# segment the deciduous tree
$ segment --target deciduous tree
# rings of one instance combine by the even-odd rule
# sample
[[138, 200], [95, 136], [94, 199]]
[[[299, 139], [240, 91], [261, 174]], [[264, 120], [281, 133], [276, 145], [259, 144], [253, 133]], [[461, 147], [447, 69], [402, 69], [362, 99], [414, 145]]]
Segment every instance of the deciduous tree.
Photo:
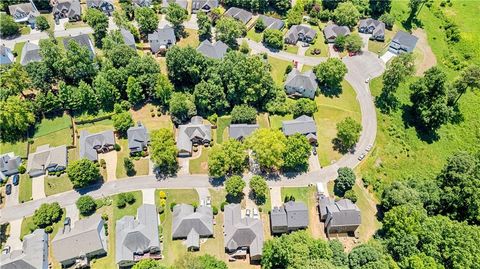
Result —
[[345, 38], [345, 45], [346, 49], [350, 52], [356, 52], [354, 53], [361, 51], [361, 49], [363, 45], [363, 41], [361, 37], [357, 34], [351, 34]]
[[26, 136], [28, 130], [35, 122], [35, 117], [30, 103], [23, 100], [16, 96], [11, 96], [4, 100], [0, 100], [0, 140], [3, 142], [14, 142]]
[[347, 72], [347, 69], [345, 65], [341, 60], [334, 58], [329, 58], [328, 60], [322, 63], [315, 67], [314, 66], [314, 71], [316, 75], [317, 79], [321, 86], [326, 87], [331, 89], [335, 89], [341, 87], [340, 84]]
[[268, 194], [268, 186], [266, 181], [263, 177], [256, 175], [255, 175], [250, 179], [249, 186], [251, 190], [252, 190], [257, 204], [261, 204], [265, 203], [266, 198]]
[[349, 26], [347, 27], [353, 28], [357, 23], [360, 17], [360, 14], [355, 5], [350, 2], [344, 2], [339, 4], [337, 8], [334, 10], [333, 15], [335, 23], [342, 26]]
[[353, 148], [358, 141], [360, 137], [360, 133], [363, 127], [351, 117], [347, 117], [342, 121], [337, 124], [337, 139], [339, 143], [342, 150], [347, 150]]
[[293, 113], [294, 117], [298, 117], [303, 115], [312, 116], [318, 109], [315, 101], [310, 99], [304, 98], [302, 98], [295, 102], [295, 103], [292, 108]]
[[356, 179], [354, 171], [350, 168], [346, 167], [342, 167], [337, 170], [338, 176], [336, 180], [335, 181], [334, 189], [335, 193], [339, 196], [344, 196], [345, 192], [351, 189], [355, 185], [355, 181]]
[[295, 134], [287, 138], [286, 149], [284, 155], [284, 162], [283, 169], [290, 171], [308, 171], [308, 160], [311, 154], [311, 146], [309, 142], [305, 136], [301, 134]]
[[231, 139], [226, 141], [222, 145], [218, 144], [213, 147], [209, 155], [208, 164], [209, 175], [213, 177], [222, 177], [228, 175], [239, 173], [242, 173], [246, 166], [247, 154], [245, 147], [242, 143], [236, 140]]
[[48, 30], [50, 27], [50, 25], [48, 21], [45, 16], [38, 16], [36, 19], [35, 23], [38, 30], [43, 31]]
[[169, 103], [169, 107], [172, 119], [175, 123], [179, 124], [183, 123], [187, 121], [192, 117], [196, 115], [196, 108], [193, 99], [193, 97], [189, 94], [174, 92], [171, 98]]
[[203, 12], [199, 12], [197, 15], [197, 21], [199, 29], [198, 32], [200, 37], [204, 39], [208, 39], [211, 37], [211, 33], [212, 23], [207, 13]]
[[20, 30], [19, 24], [18, 24], [14, 21], [13, 17], [6, 14], [7, 13], [3, 13], [1, 14], [0, 15], [0, 34], [2, 37], [6, 37], [13, 36], [19, 34], [19, 28]]
[[268, 29], [264, 31], [263, 36], [263, 41], [265, 45], [274, 49], [282, 49], [283, 47], [283, 35], [282, 31], [273, 29]]
[[257, 113], [256, 109], [250, 106], [246, 105], [236, 105], [232, 110], [231, 115], [232, 119], [232, 123], [236, 123], [237, 124], [239, 123], [252, 124], [256, 122], [256, 117]]
[[97, 165], [93, 162], [87, 159], [79, 159], [81, 160], [74, 161], [69, 164], [67, 170], [67, 174], [75, 189], [76, 188], [81, 188], [86, 186], [96, 181], [101, 178], [100, 170]]
[[215, 113], [219, 114], [225, 111], [229, 106], [228, 102], [225, 95], [223, 87], [222, 87], [220, 78], [218, 76], [214, 76], [206, 81], [202, 80], [199, 84], [196, 85], [193, 95], [195, 100], [195, 104], [199, 114], [205, 116], [211, 115]]
[[225, 188], [227, 192], [227, 194], [233, 197], [239, 197], [242, 193], [243, 195], [243, 189], [245, 188], [246, 184], [242, 177], [236, 175], [229, 178], [225, 181]]
[[139, 104], [145, 100], [145, 96], [144, 95], [143, 90], [140, 84], [134, 77], [130, 76], [127, 82], [127, 86], [126, 90], [128, 99], [130, 103], [134, 106]]
[[141, 7], [136, 9], [135, 10], [135, 18], [139, 26], [139, 30], [140, 32], [143, 36], [147, 36], [148, 34], [153, 32], [157, 29], [159, 21], [158, 17], [154, 10], [148, 7]]
[[53, 224], [57, 222], [61, 219], [63, 212], [60, 206], [57, 202], [55, 202], [50, 204], [46, 203], [41, 204], [39, 208], [35, 210], [35, 212], [33, 216], [33, 221], [36, 226], [40, 228], [44, 228]]
[[150, 148], [151, 158], [154, 163], [156, 168], [159, 173], [167, 175], [175, 173], [178, 167], [177, 158], [177, 150], [175, 141], [173, 133], [170, 129], [163, 128], [162, 129], [156, 130], [151, 133], [151, 141]]
[[86, 20], [90, 27], [92, 27], [94, 31], [93, 35], [94, 37], [95, 43], [97, 47], [102, 48], [102, 39], [107, 35], [108, 29], [108, 19], [107, 15], [98, 9], [92, 8], [88, 8], [86, 13], [85, 16]]
[[170, 3], [167, 9], [166, 14], [166, 20], [170, 22], [173, 26], [176, 31], [181, 30], [182, 23], [187, 19], [187, 11], [181, 7], [181, 6], [176, 3]]
[[87, 195], [84, 195], [77, 199], [76, 204], [77, 208], [82, 216], [88, 216], [92, 214], [96, 211], [97, 206], [95, 201], [91, 196]]
[[238, 46], [236, 39], [241, 37], [246, 34], [246, 29], [244, 25], [240, 22], [233, 18], [229, 17], [221, 17], [216, 23], [216, 39], [221, 41], [228, 45], [229, 47], [234, 48]]
[[254, 154], [254, 158], [258, 163], [261, 167], [270, 170], [277, 170], [283, 166], [284, 162], [283, 156], [286, 150], [286, 144], [287, 140], [283, 133], [279, 130], [265, 129], [258, 129], [251, 134], [246, 140], [248, 147], [252, 150]]
[[126, 137], [127, 131], [130, 127], [134, 126], [134, 123], [132, 117], [128, 111], [124, 111], [119, 113], [115, 113], [112, 117], [113, 125], [118, 134], [122, 137]]
[[166, 61], [168, 70], [168, 74], [170, 79], [175, 85], [180, 86], [192, 87], [200, 82], [206, 73], [205, 72], [208, 68], [208, 63], [204, 56], [191, 47], [182, 48], [175, 46], [170, 48], [166, 54]]

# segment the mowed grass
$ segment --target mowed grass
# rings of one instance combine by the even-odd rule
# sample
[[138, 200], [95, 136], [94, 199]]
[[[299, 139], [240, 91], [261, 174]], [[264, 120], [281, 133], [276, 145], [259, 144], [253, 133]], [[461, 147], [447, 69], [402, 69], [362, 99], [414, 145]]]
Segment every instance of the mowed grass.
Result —
[[202, 146], [202, 147], [198, 149], [201, 150], [201, 155], [198, 157], [194, 159], [190, 159], [189, 162], [189, 172], [192, 174], [207, 174], [208, 172], [208, 159], [209, 153], [211, 149], [210, 147], [206, 148]]
[[293, 119], [293, 115], [292, 114], [288, 114], [283, 116], [279, 115], [270, 115], [269, 117], [270, 127], [273, 129], [281, 129], [282, 127], [282, 122], [287, 120], [291, 120]]
[[389, 44], [391, 40], [394, 36], [397, 31], [398, 31], [397, 27], [395, 27], [391, 30], [385, 29], [385, 38], [384, 42], [377, 41], [373, 40], [369, 40], [368, 43], [368, 50], [371, 52], [376, 53], [380, 55], [382, 55], [386, 48]]
[[281, 190], [281, 196], [282, 202], [284, 201], [285, 197], [289, 196], [287, 197], [293, 196], [297, 202], [302, 202], [308, 205], [309, 203], [309, 187], [282, 187]]
[[27, 149], [28, 145], [26, 141], [17, 141], [19, 142], [11, 143], [0, 143], [0, 154], [2, 154], [12, 152], [17, 156], [25, 157], [26, 158], [27, 153]]
[[46, 176], [45, 179], [45, 185], [44, 187], [46, 196], [50, 196], [58, 193], [62, 193], [73, 189], [73, 185], [68, 177], [69, 176], [65, 173], [58, 177], [56, 176]]
[[283, 84], [285, 77], [285, 72], [288, 65], [292, 65], [292, 63], [288, 61], [282, 60], [274, 57], [268, 56], [268, 63], [270, 64], [271, 68], [271, 74], [274, 81], [278, 86], [283, 86]]
[[23, 48], [25, 44], [25, 42], [19, 42], [14, 45], [14, 49], [13, 50], [14, 54], [16, 54], [15, 62], [18, 63], [20, 63], [21, 59], [21, 55]]
[[35, 152], [38, 147], [47, 144], [51, 146], [49, 147], [54, 147], [64, 145], [73, 145], [72, 131], [70, 128], [66, 128], [58, 131], [56, 131], [46, 135], [37, 137], [33, 139], [33, 144], [31, 144], [30, 148], [30, 152]]
[[[135, 123], [140, 122], [146, 127], [149, 132], [163, 128], [166, 128], [172, 130], [173, 128], [173, 124], [171, 120], [170, 116], [164, 115], [158, 116], [158, 111], [157, 107], [149, 103], [137, 110], [129, 110]], [[152, 118], [152, 112], [155, 115]]]
[[[311, 44], [305, 54], [306, 56], [321, 57], [328, 57], [329, 55], [329, 51], [328, 46], [325, 42], [325, 39], [323, 33], [319, 28], [320, 27], [314, 26], [316, 27], [311, 27], [317, 31], [317, 35], [314, 44]], [[312, 54], [315, 49], [320, 49], [320, 54], [316, 55]]]
[[[33, 232], [34, 230], [38, 228], [34, 223], [33, 218], [33, 214], [32, 216], [26, 217], [23, 220], [21, 226], [20, 240], [23, 240], [23, 237]], [[56, 234], [63, 226], [63, 222], [65, 218], [66, 214], [65, 209], [62, 209], [63, 211], [62, 215], [60, 220], [52, 225], [53, 229], [53, 231], [49, 236], [50, 243], [53, 238], [54, 238]]]
[[61, 117], [57, 117], [52, 119], [48, 119], [44, 118], [39, 125], [36, 126], [36, 130], [34, 135], [34, 139], [35, 138], [47, 135], [70, 127], [71, 125], [71, 117], [65, 114]]
[[96, 133], [108, 130], [114, 130], [113, 123], [113, 121], [109, 119], [105, 119], [97, 122], [77, 125], [78, 135], [80, 135], [80, 131], [82, 130], [86, 130], [91, 133]]
[[295, 45], [285, 44], [284, 51], [285, 51], [289, 53], [296, 54], [298, 53], [298, 48], [299, 50], [298, 46]]
[[246, 37], [256, 42], [262, 42], [263, 36], [263, 32], [256, 32], [255, 28], [254, 27], [248, 31]]
[[19, 203], [23, 203], [32, 199], [32, 179], [26, 174], [22, 174], [24, 175], [20, 175], [19, 186], [19, 193], [18, 197]]
[[216, 143], [220, 144], [223, 143], [224, 132], [228, 132], [228, 128], [231, 122], [231, 116], [222, 116], [217, 119], [216, 139]]
[[[123, 138], [121, 139], [117, 139], [117, 143], [121, 146], [121, 150], [117, 152], [117, 157], [116, 178], [123, 178], [128, 177], [124, 165], [124, 158], [129, 157], [130, 155], [130, 151], [128, 147], [128, 140]], [[142, 158], [135, 160], [132, 156], [132, 159], [136, 172], [133, 176], [147, 175], [149, 171], [148, 172], [149, 167], [149, 163], [148, 159]]]

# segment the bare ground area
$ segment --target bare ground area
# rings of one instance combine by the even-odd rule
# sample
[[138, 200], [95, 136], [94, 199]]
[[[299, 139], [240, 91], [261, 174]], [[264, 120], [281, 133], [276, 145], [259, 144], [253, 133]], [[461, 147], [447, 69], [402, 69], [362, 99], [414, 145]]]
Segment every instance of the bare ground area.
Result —
[[418, 28], [412, 31], [413, 35], [414, 35], [419, 38], [416, 47], [422, 53], [421, 57], [418, 57], [417, 62], [417, 68], [416, 75], [422, 75], [425, 71], [434, 66], [437, 64], [436, 56], [434, 54], [429, 44], [428, 43], [427, 35], [425, 31], [422, 29]]
[[317, 208], [316, 196], [316, 192], [311, 192], [311, 194], [309, 198], [310, 200], [309, 205], [310, 203], [309, 210], [309, 229], [313, 238], [317, 239], [321, 238], [326, 240], [326, 236], [323, 230], [324, 228], [324, 224], [320, 222], [320, 219]]

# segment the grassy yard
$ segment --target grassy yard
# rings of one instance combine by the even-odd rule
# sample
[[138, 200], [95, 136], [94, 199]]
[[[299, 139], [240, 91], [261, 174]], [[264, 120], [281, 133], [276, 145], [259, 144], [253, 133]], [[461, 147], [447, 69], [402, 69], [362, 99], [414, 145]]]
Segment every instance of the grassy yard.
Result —
[[45, 187], [44, 185], [46, 197], [47, 196], [53, 195], [55, 194], [65, 192], [73, 189], [73, 185], [68, 177], [66, 173], [65, 173], [60, 176], [61, 177], [53, 176], [46, 176], [45, 179]]
[[48, 144], [52, 147], [54, 147], [64, 145], [72, 145], [73, 141], [72, 135], [72, 131], [70, 128], [66, 128], [61, 130], [53, 132], [47, 135], [35, 137], [33, 140], [33, 144], [31, 144], [30, 148], [30, 152], [35, 152], [37, 148], [38, 147], [43, 145]]
[[[117, 143], [121, 146], [121, 150], [117, 152], [117, 158], [116, 177], [119, 178], [123, 178], [128, 177], [128, 176], [125, 170], [124, 163], [124, 158], [130, 156], [130, 151], [128, 147], [128, 140], [123, 138], [121, 139], [117, 139]], [[136, 176], [143, 175], [148, 175], [149, 163], [148, 159], [142, 158], [141, 157], [138, 161], [132, 158], [132, 160], [134, 164], [136, 173], [135, 174]]]
[[26, 174], [22, 174], [24, 175], [20, 175], [19, 186], [19, 196], [18, 194], [19, 203], [24, 203], [22, 202], [30, 201], [32, 198], [32, 179]]
[[[173, 126], [170, 116], [164, 115], [159, 116], [157, 107], [149, 103], [137, 110], [130, 110], [133, 119], [135, 123], [140, 121], [147, 128], [149, 132], [162, 128], [166, 128], [172, 130]], [[152, 117], [152, 113], [154, 113], [154, 117]]]
[[19, 42], [14, 45], [13, 53], [16, 54], [15, 62], [18, 63], [20, 63], [22, 50], [25, 44], [25, 42]]
[[65, 23], [65, 29], [80, 28], [84, 27], [88, 27], [88, 24], [80, 20], [81, 21], [73, 22], [69, 22]]
[[273, 129], [281, 129], [282, 127], [282, 122], [286, 120], [291, 120], [293, 119], [293, 115], [292, 114], [288, 114], [284, 116], [277, 115], [273, 115], [269, 116], [270, 127]]
[[8, 153], [13, 151], [16, 156], [27, 157], [27, 147], [28, 145], [26, 141], [17, 141], [19, 142], [11, 143], [0, 143], [0, 154]]
[[208, 163], [207, 165], [208, 157], [209, 153], [211, 149], [210, 147], [206, 148], [202, 146], [200, 150], [201, 150], [201, 154], [198, 158], [192, 159], [189, 162], [189, 172], [192, 174], [204, 174], [208, 173]]
[[254, 27], [248, 31], [246, 37], [256, 42], [262, 42], [263, 36], [263, 32], [259, 32], [259, 33], [256, 32]]
[[[315, 43], [311, 45], [308, 49], [305, 54], [306, 56], [321, 57], [328, 57], [329, 55], [329, 51], [328, 46], [325, 42], [325, 39], [323, 33], [317, 26], [313, 27], [311, 27], [317, 31], [317, 35], [315, 41]], [[312, 54], [314, 49], [320, 49], [320, 54], [316, 55]]]
[[95, 133], [104, 131], [108, 130], [112, 130], [114, 129], [112, 120], [108, 119], [107, 119], [92, 123], [82, 124], [77, 125], [78, 133], [79, 136], [81, 130], [86, 130], [91, 133]]
[[[33, 221], [33, 216], [29, 216], [24, 218], [21, 225], [21, 230], [20, 239], [23, 240], [23, 237], [33, 232], [37, 228]], [[66, 214], [65, 209], [62, 209], [63, 213], [61, 218], [58, 222], [53, 224], [53, 231], [49, 236], [49, 240], [51, 241], [55, 236], [59, 229], [63, 227], [63, 223]]]
[[217, 133], [216, 139], [216, 143], [220, 144], [223, 142], [224, 134], [225, 133], [229, 131], [227, 129], [231, 122], [231, 116], [222, 116], [217, 119], [217, 124], [216, 135]]
[[260, 128], [269, 128], [269, 123], [268, 114], [266, 113], [261, 113], [257, 115], [256, 121]]
[[298, 53], [298, 49], [299, 49], [297, 45], [295, 45], [285, 44], [284, 51], [294, 54], [297, 54]]
[[309, 203], [309, 194], [310, 188], [308, 187], [282, 187], [281, 190], [281, 198], [283, 202], [286, 196], [291, 196], [295, 197], [295, 201], [300, 202], [302, 202], [308, 205]]
[[44, 136], [70, 127], [71, 125], [71, 117], [65, 114], [61, 117], [57, 117], [52, 119], [48, 119], [44, 118], [39, 125], [36, 126], [35, 135], [34, 133], [34, 138]]
[[391, 30], [386, 29], [385, 32], [385, 41], [383, 42], [371, 40], [368, 41], [368, 50], [371, 52], [376, 53], [380, 55], [385, 51], [391, 40], [395, 34], [398, 30], [397, 27], [395, 27]]
[[198, 31], [197, 30], [189, 29], [185, 29], [186, 34], [187, 32], [187, 36], [186, 38], [182, 38], [179, 42], [175, 43], [180, 47], [185, 47], [190, 46], [194, 48], [197, 48], [200, 42], [199, 39]]
[[366, 189], [361, 186], [357, 183], [353, 188], [357, 196], [357, 200], [356, 204], [359, 208], [361, 212], [361, 217], [362, 223], [359, 227], [358, 232], [361, 241], [364, 242], [368, 241], [374, 234], [376, 230], [380, 228], [381, 224], [377, 219], [376, 213], [377, 213], [376, 205], [376, 201], [372, 201], [371, 196]]
[[31, 30], [32, 29], [28, 26], [23, 26], [22, 28], [21, 26], [20, 33], [22, 35], [26, 35], [30, 34]]
[[292, 65], [292, 63], [291, 62], [268, 56], [268, 62], [271, 66], [271, 74], [273, 78], [273, 79], [278, 86], [283, 86], [283, 84], [285, 76], [285, 72], [288, 65]]

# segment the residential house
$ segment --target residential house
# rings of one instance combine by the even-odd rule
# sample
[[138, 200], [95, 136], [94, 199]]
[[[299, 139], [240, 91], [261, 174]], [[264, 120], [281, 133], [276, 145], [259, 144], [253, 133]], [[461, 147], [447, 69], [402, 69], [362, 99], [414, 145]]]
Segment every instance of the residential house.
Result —
[[312, 70], [309, 70], [302, 73], [298, 69], [294, 68], [287, 76], [285, 83], [285, 88], [288, 95], [299, 97], [304, 97], [314, 99], [318, 88], [318, 85], [316, 80], [316, 76]]
[[132, 0], [133, 5], [136, 7], [148, 7], [152, 6], [153, 0]]
[[166, 25], [162, 28], [160, 28], [151, 34], [148, 34], [148, 40], [150, 45], [151, 51], [155, 54], [159, 53], [160, 52], [164, 52], [169, 48], [176, 44], [176, 37], [174, 31], [174, 30], [171, 26], [167, 25]]
[[352, 201], [348, 199], [344, 199], [337, 201], [331, 198], [321, 195], [320, 195], [318, 199], [318, 203], [320, 214], [320, 220], [325, 222], [325, 231], [328, 237], [333, 233], [354, 233], [361, 224], [361, 214], [360, 210]]
[[21, 57], [21, 62], [20, 60], [21, 65], [26, 65], [29, 63], [34, 62], [38, 62], [42, 60], [42, 58], [40, 54], [40, 47], [36, 44], [33, 43], [29, 41], [27, 41], [24, 46], [22, 50]]
[[19, 173], [18, 169], [22, 162], [21, 157], [17, 156], [15, 156], [13, 152], [11, 152], [0, 155], [0, 182], [10, 176]]
[[232, 17], [238, 20], [244, 24], [246, 25], [252, 18], [253, 14], [251, 12], [235, 7], [230, 7], [224, 14], [225, 16]]
[[120, 32], [123, 38], [125, 44], [131, 48], [135, 50], [136, 50], [136, 46], [135, 39], [132, 33], [124, 28], [120, 28]]
[[388, 51], [389, 51], [395, 54], [408, 53], [412, 52], [414, 49], [418, 40], [418, 38], [417, 37], [403, 31], [398, 31], [397, 33], [392, 40], [389, 46]]
[[187, 0], [162, 0], [162, 8], [168, 8], [168, 7], [171, 3], [175, 3], [177, 4], [184, 9], [187, 10], [188, 3]]
[[32, 177], [43, 175], [47, 172], [56, 172], [65, 170], [67, 166], [68, 160], [67, 147], [64, 145], [56, 147], [51, 147], [47, 144], [37, 147], [37, 148], [35, 153], [31, 153], [28, 155], [27, 168], [27, 173]]
[[129, 216], [125, 216], [116, 222], [115, 245], [116, 243], [115, 259], [117, 264], [120, 268], [133, 266], [137, 262], [143, 259], [162, 259], [158, 228], [159, 227], [158, 214], [155, 205], [151, 204], [142, 204], [137, 210], [137, 217]]
[[360, 20], [358, 29], [360, 33], [362, 33], [371, 34], [370, 39], [374, 40], [383, 41], [384, 41], [385, 37], [385, 23], [381, 22], [381, 21], [370, 18], [366, 19]]
[[0, 63], [1, 65], [8, 64], [12, 64], [14, 61], [14, 56], [12, 50], [4, 45], [1, 45], [0, 48]]
[[285, 233], [307, 228], [309, 223], [308, 210], [307, 206], [303, 203], [299, 202], [290, 201], [279, 207], [274, 207], [270, 214], [271, 226], [271, 231], [276, 234], [281, 233]]
[[109, 130], [97, 133], [91, 134], [86, 130], [82, 130], [80, 134], [79, 144], [80, 146], [80, 158], [84, 158], [88, 159], [92, 161], [98, 161], [98, 153], [105, 153], [113, 150], [115, 144], [115, 140], [113, 131]]
[[224, 43], [222, 41], [218, 41], [213, 44], [208, 40], [204, 40], [203, 43], [202, 41], [197, 49], [198, 53], [199, 52], [205, 56], [211, 58], [218, 59], [222, 59], [227, 52], [228, 46]]
[[288, 44], [295, 44], [299, 41], [308, 43], [312, 43], [317, 35], [317, 31], [305, 25], [293, 25], [287, 32], [285, 36], [285, 42]]
[[13, 18], [15, 22], [20, 23], [26, 23], [30, 25], [33, 29], [35, 27], [36, 17], [38, 17], [40, 14], [32, 0], [30, 0], [27, 2], [8, 6], [9, 12], [10, 14]]
[[242, 140], [259, 128], [259, 124], [231, 124], [229, 127], [229, 137], [233, 139], [240, 140]]
[[37, 229], [32, 233], [28, 235], [23, 238], [22, 249], [9, 250], [7, 253], [3, 252], [0, 257], [0, 269], [49, 269], [48, 252], [48, 234], [42, 229]]
[[351, 34], [350, 29], [346, 26], [339, 26], [335, 24], [327, 24], [329, 25], [325, 26], [323, 31], [324, 33], [325, 39], [326, 39], [328, 43], [334, 43], [337, 37], [340, 36], [347, 36]]
[[282, 129], [283, 133], [287, 136], [293, 135], [297, 133], [305, 135], [311, 144], [317, 144], [317, 138], [316, 133], [317, 131], [316, 124], [313, 118], [305, 115], [303, 115], [293, 120], [283, 121], [282, 124]]
[[205, 12], [209, 12], [213, 9], [218, 7], [219, 5], [219, 1], [217, 0], [192, 0], [192, 13]]
[[199, 116], [194, 116], [191, 120], [189, 124], [181, 125], [178, 126], [177, 145], [178, 153], [180, 157], [186, 157], [191, 156], [192, 152], [192, 145], [208, 145], [211, 140], [211, 126], [208, 124], [203, 124], [203, 118]]
[[51, 243], [54, 258], [64, 267], [69, 267], [75, 264], [82, 268], [89, 265], [90, 260], [99, 257], [105, 256], [108, 250], [107, 237], [105, 233], [104, 221], [98, 213], [91, 216], [76, 221], [71, 229], [68, 226], [60, 230], [54, 238]]
[[114, 9], [114, 5], [113, 0], [86, 0], [87, 7], [90, 8], [95, 8], [101, 11], [107, 15], [107, 16], [111, 16], [113, 13]]
[[224, 207], [224, 241], [225, 249], [232, 258], [246, 256], [247, 252], [248, 252], [251, 261], [259, 261], [261, 258], [264, 241], [263, 226], [261, 219], [241, 216], [241, 209], [240, 204], [229, 204]]
[[262, 14], [261, 16], [260, 14], [258, 20], [262, 20], [266, 28], [264, 29], [282, 30], [285, 25], [284, 21], [283, 21], [279, 19], [267, 16], [266, 16]]
[[65, 37], [63, 40], [63, 42], [65, 49], [69, 49], [69, 42], [72, 40], [76, 42], [81, 46], [86, 47], [89, 51], [89, 53], [92, 60], [94, 58], [95, 52], [93, 43], [90, 38], [87, 34], [79, 34], [81, 35]]
[[129, 149], [131, 154], [138, 153], [136, 152], [141, 152], [146, 149], [150, 141], [150, 138], [146, 128], [141, 122], [137, 122], [137, 126], [131, 127], [127, 130], [128, 144]]
[[214, 233], [213, 226], [213, 212], [211, 207], [201, 205], [195, 210], [192, 205], [184, 204], [178, 204], [173, 209], [172, 234], [172, 239], [186, 239], [185, 244], [188, 250], [198, 250], [200, 247], [200, 238], [212, 237]]
[[69, 22], [76, 21], [80, 21], [81, 19], [81, 10], [80, 0], [58, 0], [54, 2], [53, 6], [53, 10], [52, 10], [54, 18], [57, 24], [58, 24], [60, 19], [68, 18]]

